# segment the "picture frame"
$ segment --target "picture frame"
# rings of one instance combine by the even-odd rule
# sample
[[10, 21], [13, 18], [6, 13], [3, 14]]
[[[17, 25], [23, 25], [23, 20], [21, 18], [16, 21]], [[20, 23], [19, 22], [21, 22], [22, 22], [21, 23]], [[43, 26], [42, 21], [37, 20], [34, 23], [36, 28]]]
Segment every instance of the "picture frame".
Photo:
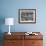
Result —
[[22, 23], [36, 23], [36, 9], [19, 9], [19, 14], [18, 12], [19, 17], [19, 21], [17, 22]]

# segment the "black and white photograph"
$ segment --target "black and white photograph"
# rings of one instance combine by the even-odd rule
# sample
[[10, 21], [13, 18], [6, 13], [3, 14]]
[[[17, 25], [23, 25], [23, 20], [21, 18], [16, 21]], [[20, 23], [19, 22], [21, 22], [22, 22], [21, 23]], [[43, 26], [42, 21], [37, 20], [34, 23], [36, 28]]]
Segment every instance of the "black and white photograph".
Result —
[[19, 9], [19, 23], [36, 23], [36, 9]]

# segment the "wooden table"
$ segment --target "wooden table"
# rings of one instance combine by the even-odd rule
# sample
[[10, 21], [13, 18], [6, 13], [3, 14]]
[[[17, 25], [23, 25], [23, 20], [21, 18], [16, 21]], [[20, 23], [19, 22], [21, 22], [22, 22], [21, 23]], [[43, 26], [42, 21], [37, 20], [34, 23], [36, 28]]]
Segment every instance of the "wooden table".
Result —
[[43, 46], [43, 35], [39, 32], [34, 32], [32, 33], [37, 33], [39, 35], [25, 35], [26, 32], [11, 32], [11, 35], [8, 35], [6, 31], [4, 34], [4, 46]]

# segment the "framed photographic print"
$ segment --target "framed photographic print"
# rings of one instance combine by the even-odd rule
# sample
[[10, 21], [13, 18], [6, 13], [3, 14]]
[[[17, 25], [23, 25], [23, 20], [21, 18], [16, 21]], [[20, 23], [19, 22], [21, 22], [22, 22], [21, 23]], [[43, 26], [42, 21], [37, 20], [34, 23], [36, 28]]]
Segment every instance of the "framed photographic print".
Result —
[[19, 23], [36, 23], [36, 9], [19, 9]]

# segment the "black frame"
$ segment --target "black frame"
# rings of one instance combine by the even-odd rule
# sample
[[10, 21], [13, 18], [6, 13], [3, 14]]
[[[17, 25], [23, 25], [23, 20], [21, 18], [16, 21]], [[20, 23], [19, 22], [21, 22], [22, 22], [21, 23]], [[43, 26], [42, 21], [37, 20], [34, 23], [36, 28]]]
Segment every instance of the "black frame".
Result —
[[[20, 9], [18, 10], [18, 15], [19, 15], [18, 20], [19, 23], [36, 23], [36, 9]], [[25, 14], [26, 14], [26, 17], [25, 17]], [[29, 17], [29, 16], [31, 16]], [[25, 17], [25, 18], [24, 18]], [[28, 18], [27, 17], [28, 17]], [[32, 17], [32, 18], [31, 18]], [[26, 19], [25, 19], [26, 18]], [[30, 18], [30, 19], [29, 18]], [[24, 19], [25, 19], [25, 20]], [[30, 20], [30, 21], [29, 21]]]

